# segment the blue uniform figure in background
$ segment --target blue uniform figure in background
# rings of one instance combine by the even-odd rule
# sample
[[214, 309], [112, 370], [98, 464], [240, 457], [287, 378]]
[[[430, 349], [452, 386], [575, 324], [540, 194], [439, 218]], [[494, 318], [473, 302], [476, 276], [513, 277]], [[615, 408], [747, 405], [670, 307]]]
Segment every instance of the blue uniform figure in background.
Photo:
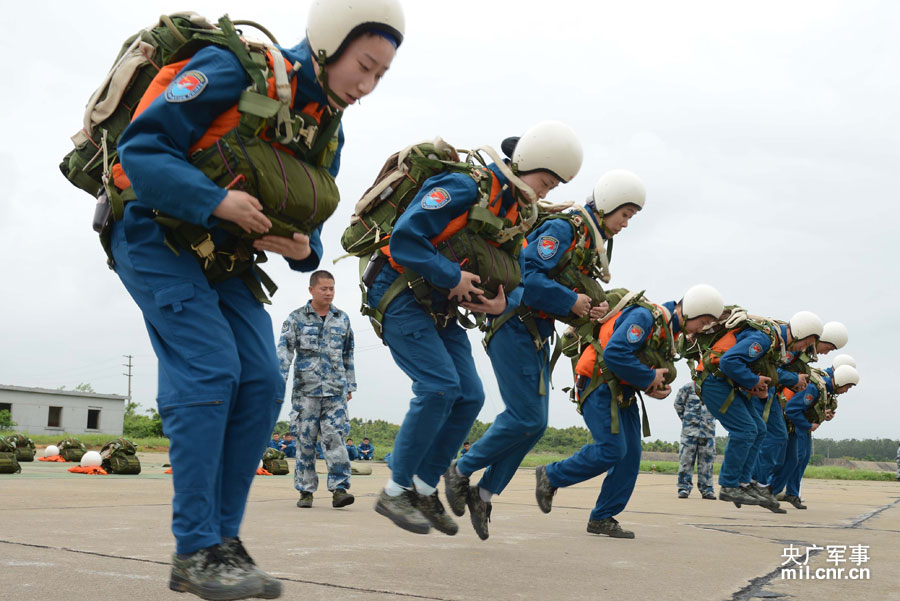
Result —
[[285, 456], [289, 458], [295, 458], [296, 454], [296, 442], [293, 438], [292, 434], [288, 432], [284, 436], [280, 446], [280, 450], [285, 453]]
[[[376, 511], [410, 532], [427, 533], [432, 525], [444, 533], [455, 534], [459, 528], [446, 513], [437, 495], [436, 486], [458, 451], [482, 407], [485, 395], [475, 367], [468, 335], [455, 319], [457, 303], [472, 310], [497, 315], [506, 310], [506, 296], [502, 284], [497, 286], [491, 299], [485, 297], [489, 290], [477, 274], [462, 268], [477, 257], [457, 256], [453, 261], [437, 250], [436, 245], [464, 236], [478, 237], [500, 264], [515, 266], [516, 240], [520, 239], [525, 210], [536, 219], [536, 204], [560, 179], [546, 172], [556, 161], [569, 159], [576, 143], [579, 166], [581, 149], [573, 132], [560, 122], [547, 122], [529, 129], [518, 143], [510, 166], [497, 162], [471, 173], [445, 172], [428, 179], [395, 224], [388, 249], [390, 261], [377, 275], [366, 297], [371, 307], [378, 307], [393, 283], [410, 269], [436, 290], [417, 300], [411, 285], [395, 296], [384, 311], [382, 336], [398, 366], [411, 378], [414, 396], [392, 449], [391, 476], [376, 505]], [[501, 224], [496, 231], [470, 229], [469, 216], [475, 208], [490, 211], [492, 222]], [[478, 185], [488, 181], [489, 191]], [[507, 232], [513, 236], [501, 243]]]
[[[654, 398], [662, 399], [669, 395], [675, 354], [674, 341], [681, 331], [695, 333], [719, 317], [724, 307], [721, 295], [709, 285], [697, 285], [688, 290], [681, 301], [665, 303], [661, 306], [629, 300], [622, 309], [614, 310], [605, 318], [598, 338], [602, 347], [602, 359], [597, 357], [593, 345], [584, 351], [577, 366], [580, 409], [594, 440], [568, 459], [536, 469], [536, 498], [541, 511], [551, 512], [553, 497], [559, 487], [572, 486], [607, 472], [600, 493], [587, 525], [587, 532], [618, 538], [634, 538], [634, 533], [623, 529], [614, 516], [624, 510], [634, 489], [640, 466], [642, 421], [635, 396], [642, 390]], [[598, 384], [591, 379], [595, 376], [603, 382]], [[672, 367], [661, 367], [662, 362]]]
[[273, 433], [272, 438], [268, 444], [268, 447], [277, 450], [282, 451], [282, 443], [280, 434], [276, 433]]
[[694, 383], [690, 382], [682, 387], [677, 394], [674, 403], [674, 407], [679, 418], [682, 422], [677, 487], [677, 498], [688, 498], [693, 486], [692, 477], [695, 461], [697, 466], [698, 488], [703, 499], [716, 499], [712, 476], [716, 451], [715, 442], [715, 419], [697, 395]]
[[[504, 314], [492, 322], [484, 342], [506, 407], [472, 448], [471, 452], [451, 466], [446, 475], [447, 498], [452, 510], [458, 514], [468, 505], [473, 526], [483, 540], [489, 537], [488, 518], [492, 510], [491, 497], [504, 491], [525, 456], [541, 438], [547, 426], [551, 363], [548, 339], [554, 331], [554, 316], [572, 324], [601, 318], [609, 309], [599, 284], [586, 291], [581, 277], [609, 276], [605, 242], [628, 225], [629, 221], [644, 205], [646, 195], [643, 183], [631, 172], [617, 170], [604, 174], [598, 181], [586, 205], [546, 219], [528, 234], [522, 256], [524, 264], [522, 285], [510, 295], [510, 306]], [[469, 475], [486, 466], [484, 474], [477, 486], [469, 487]], [[575, 278], [562, 270], [570, 266], [586, 273]], [[591, 264], [572, 265], [582, 256], [590, 256]]]
[[370, 442], [368, 438], [364, 437], [363, 442], [358, 446], [359, 460], [374, 460], [374, 446]]
[[357, 448], [352, 439], [348, 437], [345, 444], [348, 455], [350, 461], [355, 461], [359, 459], [359, 453]]
[[[238, 537], [249, 489], [283, 402], [284, 382], [279, 373], [270, 317], [250, 288], [260, 286], [252, 267], [244, 273], [249, 277], [210, 282], [199, 259], [190, 252], [172, 252], [169, 230], [155, 220], [158, 212], [208, 232], [208, 244], [224, 249], [238, 237], [218, 226], [228, 221], [245, 232], [263, 236], [253, 241], [253, 250], [283, 254], [293, 270], [312, 271], [323, 255], [317, 232], [288, 238], [264, 235], [272, 225], [258, 200], [244, 191], [219, 187], [190, 162], [196, 142], [215, 134], [209, 129], [236, 107], [251, 79], [236, 55], [216, 45], [198, 50], [161, 94], [136, 117], [119, 141], [117, 153], [137, 200], [126, 203], [123, 216], [111, 226], [110, 243], [116, 273], [142, 311], [159, 364], [158, 408], [170, 446], [174, 488], [172, 530], [177, 543], [169, 587], [209, 598], [278, 597], [282, 585], [255, 566]], [[392, 60], [404, 28], [402, 10], [394, 0], [349, 3], [343, 0], [318, 0], [310, 10], [306, 39], [280, 53], [298, 69], [289, 75], [297, 81], [290, 110], [309, 108], [336, 117], [342, 108], [372, 91]], [[339, 170], [342, 137], [339, 133], [329, 170], [333, 177]], [[281, 171], [259, 175], [282, 179]]]

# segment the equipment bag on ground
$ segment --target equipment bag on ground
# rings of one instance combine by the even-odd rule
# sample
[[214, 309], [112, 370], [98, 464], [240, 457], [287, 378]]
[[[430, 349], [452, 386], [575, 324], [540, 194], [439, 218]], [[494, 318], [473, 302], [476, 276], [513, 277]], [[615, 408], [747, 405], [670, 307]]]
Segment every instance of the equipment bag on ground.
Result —
[[33, 440], [19, 433], [8, 436], [8, 440], [15, 445], [15, 451], [18, 462], [33, 462], [36, 452]]
[[101, 465], [108, 473], [119, 474], [138, 474], [142, 471], [140, 461], [136, 454], [137, 445], [130, 441], [124, 438], [119, 438], [105, 444], [100, 452], [102, 461]]
[[59, 455], [68, 462], [80, 462], [86, 451], [85, 445], [75, 437], [68, 437], [57, 443], [56, 445], [59, 449]]
[[262, 458], [263, 464], [263, 468], [274, 475], [284, 475], [289, 473], [288, 463], [283, 452], [272, 448], [267, 448]]
[[9, 473], [17, 473], [22, 470], [16, 457], [16, 450], [15, 443], [0, 435], [0, 474]]

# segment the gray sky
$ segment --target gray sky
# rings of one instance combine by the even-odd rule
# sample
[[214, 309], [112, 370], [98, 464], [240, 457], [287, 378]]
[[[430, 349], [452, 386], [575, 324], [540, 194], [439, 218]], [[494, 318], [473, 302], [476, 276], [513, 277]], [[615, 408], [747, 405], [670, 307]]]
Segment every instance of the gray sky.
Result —
[[[851, 343], [843, 350], [857, 359], [862, 384], [842, 398], [837, 418], [817, 432], [825, 438], [899, 437], [900, 410], [891, 373], [897, 364], [898, 233], [897, 221], [900, 38], [896, 35], [900, 6], [887, 2], [686, 2], [460, 1], [449, 4], [406, 0], [407, 37], [380, 88], [345, 115], [346, 144], [338, 183], [344, 200], [325, 228], [323, 266], [337, 275], [337, 305], [350, 313], [356, 333], [359, 390], [351, 403], [351, 416], [400, 422], [409, 404], [410, 384], [360, 314], [355, 258], [331, 265], [342, 252], [338, 241], [356, 202], [391, 151], [438, 134], [459, 147], [494, 145], [544, 119], [560, 119], [575, 129], [585, 146], [585, 163], [578, 177], [552, 194], [550, 200], [583, 200], [603, 171], [626, 167], [644, 178], [648, 205], [616, 239], [611, 285], [645, 290], [656, 301], [675, 299], [694, 283], [706, 282], [755, 313], [783, 319], [804, 308], [848, 325]], [[105, 260], [90, 224], [94, 202], [62, 177], [57, 167], [82, 119], [83, 106], [112, 63], [123, 39], [163, 14], [183, 10], [183, 3], [147, 1], [124, 9], [120, 2], [33, 2], [11, 11], [11, 23], [41, 14], [40, 41], [33, 27], [9, 28], [0, 40], [0, 75], [6, 84], [0, 103], [7, 143], [0, 150], [0, 173], [7, 196], [0, 206], [0, 254], [4, 275], [0, 308], [0, 383], [53, 388], [90, 382], [99, 393], [126, 393], [122, 354], [134, 355], [133, 397], [146, 407], [155, 406], [156, 363], [140, 313]], [[291, 3], [288, 11], [250, 3], [194, 1], [193, 8], [215, 21], [222, 13], [265, 23], [286, 46], [303, 38], [307, 3]], [[272, 256], [266, 269], [281, 287], [270, 310], [275, 335], [287, 314], [308, 299], [308, 276], [291, 272], [280, 258]], [[551, 395], [550, 424], [559, 428], [583, 423], [560, 389], [572, 381], [561, 362]], [[653, 438], [676, 440], [681, 430], [669, 400], [647, 399]], [[488, 394], [480, 419], [490, 421], [503, 407], [487, 357], [473, 332], [473, 349]], [[677, 386], [688, 380], [681, 364]]]

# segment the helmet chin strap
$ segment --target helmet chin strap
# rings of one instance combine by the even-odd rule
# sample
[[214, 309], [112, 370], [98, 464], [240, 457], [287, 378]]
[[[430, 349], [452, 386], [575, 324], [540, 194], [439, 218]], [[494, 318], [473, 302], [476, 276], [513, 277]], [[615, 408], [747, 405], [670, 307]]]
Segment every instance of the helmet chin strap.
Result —
[[316, 60], [319, 67], [317, 75], [317, 78], [327, 96], [337, 104], [341, 110], [345, 109], [349, 104], [341, 98], [332, 90], [328, 84], [328, 77], [326, 67], [326, 56], [324, 50], [319, 50]]

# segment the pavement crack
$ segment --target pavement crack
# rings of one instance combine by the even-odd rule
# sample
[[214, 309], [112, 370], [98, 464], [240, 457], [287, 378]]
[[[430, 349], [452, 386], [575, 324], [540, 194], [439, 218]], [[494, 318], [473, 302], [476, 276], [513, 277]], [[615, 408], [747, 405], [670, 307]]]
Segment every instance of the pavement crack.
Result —
[[[730, 601], [748, 601], [752, 598], [772, 598], [789, 596], [762, 589], [782, 573], [782, 564], [763, 576], [751, 579], [748, 585], [742, 588], [733, 594]], [[832, 525], [821, 526], [803, 525], [767, 525], [762, 527], [776, 527], [782, 529], [788, 528], [805, 529], [817, 528], [832, 529], [857, 529], [865, 522], [879, 515], [883, 512], [900, 504], [900, 497], [891, 503], [882, 506], [870, 512], [861, 515], [849, 525], [838, 526]], [[821, 548], [810, 550], [810, 544], [804, 541], [786, 541], [792, 544], [795, 543], [804, 545], [807, 549], [807, 559], [814, 557], [825, 550]], [[728, 530], [724, 528], [708, 525], [697, 524], [694, 526], [745, 536], [755, 536], [747, 534]], [[773, 539], [767, 539], [776, 542], [785, 543], [785, 541], [777, 541]]]
[[[279, 577], [278, 580], [289, 582], [319, 586], [330, 588], [416, 599], [422, 599], [430, 601], [458, 601], [449, 598], [362, 587], [358, 587], [289, 577]], [[130, 557], [59, 546], [45, 545], [0, 539], [0, 544], [69, 552], [79, 554], [158, 565], [169, 566], [169, 562], [143, 558]]]

